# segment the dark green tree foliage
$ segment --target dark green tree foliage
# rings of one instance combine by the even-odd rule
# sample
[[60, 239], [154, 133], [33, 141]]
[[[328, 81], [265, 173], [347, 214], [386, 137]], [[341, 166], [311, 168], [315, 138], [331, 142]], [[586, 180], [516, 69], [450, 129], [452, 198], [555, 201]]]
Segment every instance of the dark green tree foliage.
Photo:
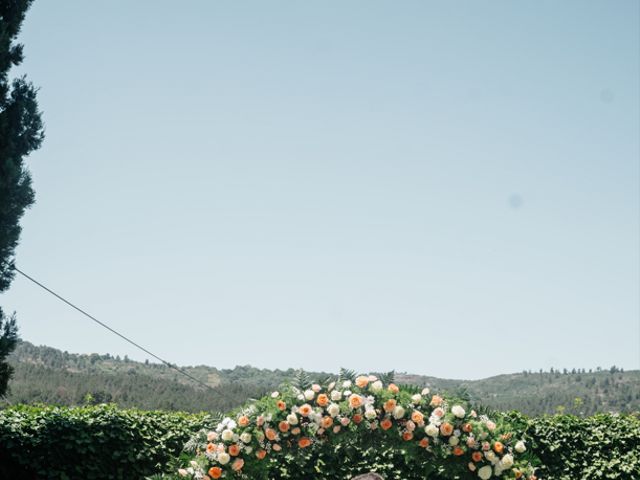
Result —
[[[43, 138], [43, 127], [41, 117], [37, 104], [35, 87], [24, 78], [10, 80], [9, 75], [12, 67], [20, 64], [23, 59], [23, 46], [14, 42], [32, 0], [0, 0], [0, 292], [5, 291], [9, 286], [13, 277], [14, 252], [19, 240], [21, 229], [19, 222], [26, 209], [34, 203], [34, 196], [29, 172], [24, 164], [24, 159], [41, 145]], [[4, 361], [9, 352], [15, 347], [17, 331], [14, 315], [7, 319], [0, 308], [0, 397], [5, 394], [11, 369]]]
[[7, 391], [8, 381], [13, 371], [13, 367], [6, 361], [8, 356], [15, 348], [18, 341], [17, 328], [15, 318], [16, 316], [6, 317], [0, 307], [0, 397], [4, 396], [5, 392]]

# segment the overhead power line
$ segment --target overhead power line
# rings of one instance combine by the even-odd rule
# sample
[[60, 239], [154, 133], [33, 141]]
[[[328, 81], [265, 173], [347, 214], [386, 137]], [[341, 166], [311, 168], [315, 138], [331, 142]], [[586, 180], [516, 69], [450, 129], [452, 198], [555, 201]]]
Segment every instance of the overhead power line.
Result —
[[18, 273], [66, 304], [79, 312], [94, 322], [118, 336], [137, 348], [156, 359], [170, 368], [176, 371], [208, 389], [214, 390], [211, 386], [194, 377], [187, 372], [174, 365], [155, 354], [127, 337], [85, 311], [35, 279], [14, 266], [13, 269]]

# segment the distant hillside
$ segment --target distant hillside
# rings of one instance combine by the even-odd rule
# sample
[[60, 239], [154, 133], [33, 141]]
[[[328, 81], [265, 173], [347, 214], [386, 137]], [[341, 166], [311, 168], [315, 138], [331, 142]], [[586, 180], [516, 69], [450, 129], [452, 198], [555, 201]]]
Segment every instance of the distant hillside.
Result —
[[[259, 396], [294, 376], [295, 370], [267, 370], [246, 366], [224, 369], [206, 366], [182, 367], [191, 375], [212, 387], [214, 391], [206, 390], [163, 364], [135, 362], [125, 358], [94, 354], [72, 354], [44, 346], [35, 346], [23, 340], [9, 359], [16, 371], [10, 385], [10, 392], [4, 403], [33, 403], [38, 402], [69, 405], [91, 403], [114, 402], [123, 407], [193, 411], [224, 411], [239, 405], [250, 398]], [[506, 374], [475, 381], [451, 380], [401, 373], [396, 374], [396, 382], [430, 386], [436, 391], [466, 392], [476, 404], [503, 410], [515, 409], [531, 415], [562, 412], [587, 415], [600, 411], [628, 412], [640, 410], [640, 371], [623, 372], [613, 368], [605, 371], [587, 372], [579, 371]], [[321, 373], [311, 373], [312, 378], [327, 375]]]

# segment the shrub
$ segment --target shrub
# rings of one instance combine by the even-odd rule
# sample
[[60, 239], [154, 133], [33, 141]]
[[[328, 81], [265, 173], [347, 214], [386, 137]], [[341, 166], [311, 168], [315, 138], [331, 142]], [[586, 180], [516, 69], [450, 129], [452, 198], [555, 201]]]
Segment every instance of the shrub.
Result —
[[0, 411], [0, 478], [21, 479], [137, 479], [165, 469], [170, 460], [178, 456], [192, 432], [211, 422], [211, 417], [205, 414], [188, 414], [175, 412], [124, 410], [108, 405], [85, 407], [19, 406]]

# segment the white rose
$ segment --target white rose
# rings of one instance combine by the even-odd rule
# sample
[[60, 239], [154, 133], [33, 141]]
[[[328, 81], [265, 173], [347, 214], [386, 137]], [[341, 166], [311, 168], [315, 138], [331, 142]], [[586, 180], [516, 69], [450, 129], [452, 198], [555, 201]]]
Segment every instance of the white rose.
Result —
[[301, 401], [305, 399], [304, 395], [303, 394], [299, 394], [298, 396], [297, 394], [297, 399]]
[[328, 390], [330, 391], [331, 389], [332, 391], [335, 386], [335, 382], [331, 382], [328, 386]]
[[364, 414], [367, 419], [371, 420], [377, 417], [377, 412], [372, 408], [368, 408], [370, 409], [366, 409]]
[[315, 393], [317, 393], [321, 391], [321, 386], [318, 384], [313, 384], [311, 388]]
[[451, 408], [451, 412], [458, 418], [464, 418], [466, 412], [465, 411], [463, 407], [459, 405], [456, 405]]
[[497, 458], [494, 452], [492, 451], [488, 451], [486, 452], [485, 453], [485, 458], [491, 462], [493, 462], [497, 461]]
[[250, 446], [246, 446], [245, 448], [245, 452], [248, 454], [250, 454], [253, 450], [254, 449]]
[[348, 388], [351, 387], [352, 383], [350, 380], [346, 380], [342, 383], [342, 387], [344, 388]]
[[482, 466], [478, 471], [478, 476], [483, 480], [488, 480], [492, 475], [492, 470], [491, 466]]
[[331, 393], [331, 399], [334, 401], [338, 401], [342, 399], [342, 392], [341, 392], [337, 390], [333, 390]]
[[279, 396], [279, 392], [277, 391], [275, 391], [271, 393], [271, 397], [273, 398], [277, 398]]
[[251, 434], [247, 432], [245, 432], [240, 435], [240, 440], [244, 443], [246, 444], [250, 442], [252, 437], [251, 438]]
[[218, 462], [222, 465], [226, 465], [230, 460], [230, 456], [228, 453], [224, 452], [220, 452], [218, 455]]
[[405, 414], [405, 409], [401, 406], [396, 406], [393, 411], [393, 414], [394, 418], [399, 419], [403, 418]]
[[422, 397], [420, 394], [414, 394], [411, 398], [413, 404], [417, 405], [421, 403]]
[[343, 396], [346, 397], [348, 397], [352, 395], [352, 391], [348, 390], [346, 390], [343, 392]]
[[338, 404], [332, 403], [327, 407], [327, 411], [331, 417], [334, 417], [338, 415], [340, 411], [340, 408]]
[[508, 469], [512, 467], [514, 463], [514, 460], [512, 455], [511, 454], [507, 454], [502, 457], [500, 463], [503, 469]]
[[430, 389], [428, 388], [424, 388], [421, 393], [424, 396], [428, 395], [430, 393]]
[[179, 475], [185, 477], [190, 473], [185, 469], [182, 468], [178, 470]]
[[439, 430], [437, 426], [432, 424], [428, 424], [425, 428], [425, 433], [429, 436], [434, 437], [438, 436]]
[[455, 436], [451, 436], [449, 439], [448, 443], [452, 446], [455, 446], [459, 444], [459, 438]]
[[225, 429], [222, 433], [222, 439], [225, 441], [230, 441], [232, 440], [234, 435], [233, 431], [229, 429]]
[[472, 472], [476, 470], [476, 467], [474, 463], [470, 462], [469, 464], [468, 462], [468, 467], [471, 472], [472, 470]]
[[296, 425], [298, 424], [298, 420], [297, 415], [296, 415], [292, 413], [287, 416], [287, 422], [291, 425]]
[[309, 389], [304, 392], [304, 398], [307, 400], [313, 400], [314, 396], [315, 398], [315, 393], [314, 391]]
[[524, 442], [522, 441], [518, 441], [515, 445], [515, 451], [518, 453], [522, 453], [526, 451], [526, 447]]
[[377, 380], [370, 384], [370, 390], [374, 392], [380, 392], [383, 388], [383, 383], [379, 380]]
[[374, 382], [378, 380], [378, 378], [374, 375], [369, 375], [368, 378], [369, 382]]

